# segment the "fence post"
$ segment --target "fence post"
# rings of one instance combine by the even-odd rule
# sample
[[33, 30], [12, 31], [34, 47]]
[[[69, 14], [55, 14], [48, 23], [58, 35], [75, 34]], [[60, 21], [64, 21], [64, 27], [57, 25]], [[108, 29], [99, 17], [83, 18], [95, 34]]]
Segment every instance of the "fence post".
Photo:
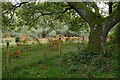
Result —
[[8, 70], [8, 65], [9, 53], [9, 42], [7, 42], [7, 49], [6, 60], [6, 70]]
[[20, 37], [16, 36], [18, 37], [15, 37], [15, 41], [18, 47], [19, 44], [18, 44], [20, 41]]
[[84, 47], [84, 37], [83, 35], [82, 44]]
[[61, 38], [59, 38], [59, 54], [61, 54]]

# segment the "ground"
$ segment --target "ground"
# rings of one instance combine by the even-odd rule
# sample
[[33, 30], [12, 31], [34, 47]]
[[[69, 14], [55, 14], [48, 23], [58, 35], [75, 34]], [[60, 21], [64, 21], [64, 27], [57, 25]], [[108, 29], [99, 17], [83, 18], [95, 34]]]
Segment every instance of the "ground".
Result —
[[[5, 78], [89, 78], [93, 77], [100, 78], [114, 78], [118, 77], [118, 70], [117, 53], [116, 49], [117, 50], [114, 45], [110, 43], [106, 44], [107, 46], [107, 51], [109, 51], [108, 54], [109, 56], [106, 58], [98, 57], [103, 55], [99, 54], [99, 55], [96, 54], [97, 57], [92, 56], [90, 55], [86, 55], [92, 57], [92, 60], [86, 57], [85, 53], [81, 50], [85, 49], [86, 45], [85, 43], [85, 46], [82, 46], [82, 44], [76, 43], [64, 43], [66, 44], [62, 44], [62, 52], [60, 55], [57, 47], [49, 47], [49, 45], [47, 44], [40, 44], [22, 45], [18, 46], [14, 45], [10, 45], [10, 50], [9, 48], [10, 54], [12, 54], [19, 49], [22, 50], [23, 50], [22, 55], [19, 55], [19, 57], [12, 57], [12, 55], [9, 59], [8, 71], [6, 71], [5, 66], [6, 54], [5, 56], [7, 49], [6, 51], [6, 46], [3, 46], [2, 53], [2, 61], [3, 65], [2, 67], [3, 73], [2, 77]], [[106, 63], [101, 63], [101, 62], [105, 62]]]

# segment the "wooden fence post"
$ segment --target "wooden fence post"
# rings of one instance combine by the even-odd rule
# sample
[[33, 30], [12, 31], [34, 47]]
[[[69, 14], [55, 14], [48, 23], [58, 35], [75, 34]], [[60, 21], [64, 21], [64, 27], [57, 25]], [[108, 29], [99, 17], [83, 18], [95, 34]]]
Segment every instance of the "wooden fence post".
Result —
[[82, 44], [84, 47], [84, 37], [83, 35]]
[[61, 38], [59, 38], [59, 54], [61, 54]]
[[6, 70], [8, 70], [8, 64], [9, 52], [9, 42], [7, 42], [7, 49], [6, 60]]

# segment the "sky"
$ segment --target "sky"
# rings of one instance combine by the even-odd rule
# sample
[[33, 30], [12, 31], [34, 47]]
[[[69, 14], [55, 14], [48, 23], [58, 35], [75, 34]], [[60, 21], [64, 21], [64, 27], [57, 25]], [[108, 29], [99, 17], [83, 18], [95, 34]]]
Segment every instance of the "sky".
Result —
[[98, 2], [97, 4], [100, 10], [100, 14], [103, 10], [104, 14], [103, 12], [102, 15], [107, 16], [108, 16], [108, 12], [109, 6], [102, 2], [99, 4]]

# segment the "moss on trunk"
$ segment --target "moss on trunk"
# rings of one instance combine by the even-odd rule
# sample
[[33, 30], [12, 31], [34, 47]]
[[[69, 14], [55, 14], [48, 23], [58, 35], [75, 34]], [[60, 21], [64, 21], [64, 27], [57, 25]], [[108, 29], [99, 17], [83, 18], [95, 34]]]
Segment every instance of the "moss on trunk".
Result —
[[104, 34], [104, 32], [103, 28], [106, 27], [101, 24], [96, 24], [92, 27], [91, 28], [89, 38], [89, 40], [87, 50], [95, 52], [100, 52], [104, 54], [105, 55], [106, 55], [105, 48], [106, 34]]

